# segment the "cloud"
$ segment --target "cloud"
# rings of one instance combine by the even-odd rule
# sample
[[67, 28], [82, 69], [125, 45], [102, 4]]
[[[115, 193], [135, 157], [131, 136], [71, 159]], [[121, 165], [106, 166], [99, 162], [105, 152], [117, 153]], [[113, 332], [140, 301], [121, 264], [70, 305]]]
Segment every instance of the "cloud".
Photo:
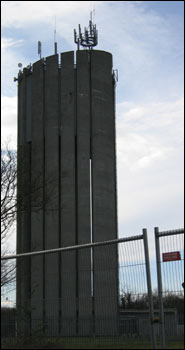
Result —
[[132, 102], [124, 102], [117, 105], [117, 165], [118, 187], [118, 205], [119, 231], [121, 236], [126, 234], [127, 226], [131, 230], [134, 225], [139, 227], [148, 226], [153, 222], [155, 226], [166, 221], [167, 229], [171, 225], [178, 224], [181, 220], [183, 216], [183, 145], [184, 104], [182, 97], [174, 101], [155, 101], [151, 104], [143, 103], [139, 104]]
[[2, 122], [1, 131], [2, 141], [4, 142], [8, 140], [10, 140], [13, 146], [16, 147], [17, 141], [17, 98], [15, 95], [14, 97], [2, 96], [1, 102], [2, 114]]
[[167, 159], [170, 160], [174, 155], [183, 145], [183, 110], [184, 106], [183, 99], [178, 99], [177, 101], [171, 102], [154, 102], [150, 105], [146, 104], [137, 104], [126, 102], [121, 103], [117, 105], [117, 149], [119, 161], [131, 170], [148, 167], [159, 162], [163, 162]]
[[[21, 39], [22, 40], [18, 40], [16, 39], [3, 37], [1, 41], [1, 48], [3, 50], [1, 51], [6, 50], [11, 47], [18, 47], [22, 45], [24, 41]], [[4, 55], [4, 52], [3, 53]]]
[[[54, 20], [55, 14], [59, 18], [64, 20], [63, 25], [64, 30], [68, 21], [71, 25], [72, 18], [74, 22], [76, 13], [78, 12], [81, 18], [85, 13], [90, 13], [91, 3], [92, 2], [86, 1], [87, 2], [81, 1], [46, 1], [43, 4], [43, 1], [11, 1], [3, 4], [2, 9], [3, 13], [2, 22], [3, 27], [7, 28], [12, 27], [19, 29], [20, 28], [26, 28], [27, 31], [31, 27], [39, 23], [46, 24], [50, 23], [54, 28]], [[58, 24], [60, 29], [60, 23], [56, 23]]]
[[18, 67], [17, 66], [19, 62], [23, 63], [23, 65], [24, 65], [26, 61], [24, 57], [22, 55], [19, 49], [23, 46], [24, 40], [22, 39], [18, 39], [7, 37], [2, 37], [1, 47], [2, 53], [2, 92], [3, 96], [15, 96], [17, 93], [16, 85], [14, 82], [13, 78], [17, 76], [18, 71]]
[[118, 68], [119, 76], [119, 81], [117, 87], [117, 98], [119, 102], [131, 95], [135, 97], [137, 96], [137, 100], [145, 100], [151, 101], [162, 96], [168, 97], [175, 94], [177, 99], [183, 88], [183, 35], [179, 23], [183, 26], [183, 19], [179, 20], [174, 18], [174, 23], [167, 16], [165, 17], [156, 11], [145, 10], [145, 6], [141, 5], [135, 6], [135, 1], [132, 7], [128, 2], [120, 2], [110, 12], [110, 6], [100, 5], [99, 12], [101, 11], [101, 6], [104, 14], [103, 18], [99, 17], [97, 23], [99, 31], [99, 40], [100, 48], [113, 52], [114, 67]]

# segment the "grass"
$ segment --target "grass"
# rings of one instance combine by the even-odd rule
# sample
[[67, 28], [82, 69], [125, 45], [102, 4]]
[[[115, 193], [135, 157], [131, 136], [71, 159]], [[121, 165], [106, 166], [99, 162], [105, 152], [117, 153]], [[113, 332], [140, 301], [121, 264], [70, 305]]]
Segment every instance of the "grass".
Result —
[[[151, 342], [146, 340], [141, 339], [125, 338], [122, 337], [112, 338], [99, 337], [95, 338], [71, 338], [49, 338], [35, 337], [33, 338], [6, 338], [2, 339], [2, 349], [152, 349]], [[184, 341], [171, 341], [167, 343], [166, 349], [184, 349]], [[158, 348], [160, 348], [160, 344], [158, 344]]]

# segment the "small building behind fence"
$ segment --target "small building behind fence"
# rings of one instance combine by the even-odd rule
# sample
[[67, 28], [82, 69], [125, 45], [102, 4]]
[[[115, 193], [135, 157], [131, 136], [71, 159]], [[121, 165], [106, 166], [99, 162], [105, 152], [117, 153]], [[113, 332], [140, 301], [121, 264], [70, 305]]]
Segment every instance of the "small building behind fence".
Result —
[[[137, 310], [131, 309], [133, 310], [121, 310], [120, 315], [120, 334], [127, 336], [140, 336], [144, 338], [150, 338], [151, 330], [149, 320], [149, 310]], [[165, 333], [167, 337], [178, 337], [184, 335], [184, 325], [178, 323], [178, 319], [177, 308], [169, 308], [164, 310], [165, 320]], [[156, 335], [159, 336], [159, 310], [155, 310], [156, 324], [155, 331], [156, 329]]]

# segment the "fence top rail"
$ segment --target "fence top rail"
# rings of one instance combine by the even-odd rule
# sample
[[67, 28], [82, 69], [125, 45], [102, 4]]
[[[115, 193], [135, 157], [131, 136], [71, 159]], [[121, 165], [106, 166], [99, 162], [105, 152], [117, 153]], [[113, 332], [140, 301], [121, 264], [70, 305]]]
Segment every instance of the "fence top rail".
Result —
[[157, 236], [159, 237], [170, 236], [179, 234], [183, 234], [184, 232], [184, 228], [180, 229], [166, 231], [163, 231], [157, 232]]
[[23, 257], [36, 256], [44, 254], [49, 254], [59, 252], [69, 251], [82, 249], [89, 248], [97, 247], [106, 245], [117, 244], [132, 241], [138, 240], [142, 240], [143, 238], [143, 234], [141, 235], [131, 236], [129, 237], [111, 240], [107, 241], [103, 241], [94, 243], [90, 243], [72, 246], [70, 246], [59, 248], [52, 249], [39, 251], [24, 253], [17, 254], [13, 255], [9, 255], [1, 256], [1, 260], [5, 260], [16, 259]]

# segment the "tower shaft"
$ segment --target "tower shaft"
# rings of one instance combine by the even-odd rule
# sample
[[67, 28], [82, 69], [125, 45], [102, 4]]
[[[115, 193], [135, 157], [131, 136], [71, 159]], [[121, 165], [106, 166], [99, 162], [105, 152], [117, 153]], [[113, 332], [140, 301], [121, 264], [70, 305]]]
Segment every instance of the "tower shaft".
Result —
[[[18, 195], [22, 198], [21, 205], [23, 210], [18, 211], [17, 229], [17, 253], [55, 248], [114, 239], [117, 238], [116, 158], [115, 149], [115, 112], [114, 81], [112, 71], [112, 54], [103, 51], [93, 50], [76, 52], [76, 66], [74, 62], [74, 51], [61, 53], [61, 66], [58, 65], [58, 55], [47, 57], [45, 63], [41, 60], [33, 64], [33, 71], [24, 70], [19, 80], [18, 113]], [[42, 320], [49, 325], [49, 320], [53, 317], [53, 332], [68, 335], [89, 335], [93, 333], [106, 335], [115, 334], [117, 330], [118, 304], [118, 259], [116, 246], [107, 246], [91, 249], [28, 258], [27, 263], [18, 265], [17, 282], [17, 306], [25, 306], [28, 300], [31, 306], [30, 328], [37, 327], [38, 320]]]

